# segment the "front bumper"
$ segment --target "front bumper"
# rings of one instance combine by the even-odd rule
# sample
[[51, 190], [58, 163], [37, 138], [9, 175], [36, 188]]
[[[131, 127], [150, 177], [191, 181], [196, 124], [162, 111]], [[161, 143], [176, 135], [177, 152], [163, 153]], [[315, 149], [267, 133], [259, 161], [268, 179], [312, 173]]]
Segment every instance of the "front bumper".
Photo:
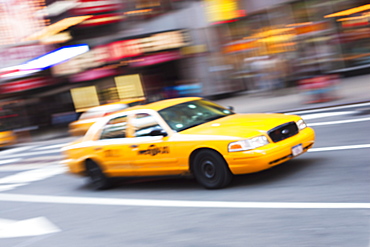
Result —
[[295, 157], [292, 153], [292, 148], [298, 144], [302, 144], [303, 148], [303, 153], [307, 152], [307, 150], [313, 146], [315, 138], [315, 134], [313, 129], [307, 127], [294, 136], [279, 142], [275, 143], [271, 143], [265, 146], [261, 147], [257, 149], [246, 151], [229, 153], [226, 155], [224, 157], [228, 164], [230, 169], [233, 174], [243, 174], [252, 173], [268, 169], [291, 159]]

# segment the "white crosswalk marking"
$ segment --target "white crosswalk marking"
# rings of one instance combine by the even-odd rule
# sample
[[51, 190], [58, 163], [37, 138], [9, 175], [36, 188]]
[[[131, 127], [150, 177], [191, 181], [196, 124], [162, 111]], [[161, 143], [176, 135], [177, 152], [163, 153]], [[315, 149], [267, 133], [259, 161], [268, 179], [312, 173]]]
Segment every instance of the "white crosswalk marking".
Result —
[[11, 190], [18, 187], [26, 185], [32, 182], [40, 181], [59, 174], [64, 173], [66, 172], [66, 168], [64, 166], [55, 164], [51, 165], [41, 168], [25, 171], [1, 178], [0, 179], [0, 191], [6, 191]]
[[8, 165], [0, 166], [0, 172], [5, 172], [20, 171], [36, 169], [43, 167], [44, 167], [49, 164], [45, 163], [42, 163], [40, 164], [22, 164]]
[[18, 158], [14, 158], [12, 159], [0, 160], [0, 165], [12, 163], [14, 163], [23, 159]]
[[[6, 176], [0, 177], [0, 192], [12, 190], [22, 186], [54, 176], [65, 172], [66, 168], [60, 164], [61, 157], [60, 152], [60, 148], [66, 144], [64, 143], [58, 143], [60, 144], [48, 145], [34, 145], [17, 147], [5, 150], [0, 152], [0, 175], [2, 174]], [[9, 175], [10, 172], [13, 175]]]
[[16, 153], [26, 151], [24, 150], [29, 150], [38, 146], [25, 146], [23, 147], [18, 147], [6, 150], [0, 151], [0, 155], [2, 156]]
[[35, 150], [39, 150], [52, 149], [58, 149], [66, 145], [67, 144], [62, 143], [64, 144], [59, 144], [48, 146], [40, 147], [35, 149]]
[[2, 158], [24, 157], [26, 157], [32, 155], [36, 156], [39, 155], [52, 154], [56, 153], [60, 153], [60, 150], [58, 149], [54, 149], [50, 150], [46, 150], [34, 152], [16, 153], [18, 154], [10, 154], [2, 156]]

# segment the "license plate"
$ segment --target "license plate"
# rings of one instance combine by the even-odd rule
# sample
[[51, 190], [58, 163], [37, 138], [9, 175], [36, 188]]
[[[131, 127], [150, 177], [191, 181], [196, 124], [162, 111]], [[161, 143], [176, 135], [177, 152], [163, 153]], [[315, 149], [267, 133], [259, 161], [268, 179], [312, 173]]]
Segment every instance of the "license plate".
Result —
[[292, 148], [292, 155], [295, 156], [296, 156], [302, 153], [303, 151], [303, 149], [302, 144], [299, 144], [293, 147]]

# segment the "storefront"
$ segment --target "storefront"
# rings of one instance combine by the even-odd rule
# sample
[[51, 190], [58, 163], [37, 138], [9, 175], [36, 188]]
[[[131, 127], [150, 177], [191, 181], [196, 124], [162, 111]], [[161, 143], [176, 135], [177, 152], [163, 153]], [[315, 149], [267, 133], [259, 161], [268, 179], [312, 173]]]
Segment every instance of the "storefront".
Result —
[[[189, 39], [185, 30], [171, 30], [163, 32], [132, 37], [121, 40], [117, 40], [101, 45], [94, 47], [88, 52], [74, 58], [66, 62], [57, 65], [52, 68], [52, 72], [55, 77], [60, 77], [65, 78], [76, 88], [82, 87], [94, 86], [98, 101], [93, 100], [80, 105], [76, 111], [89, 107], [129, 98], [145, 97], [150, 101], [171, 97], [172, 95], [168, 94], [167, 88], [175, 85], [180, 80], [181, 62], [185, 57], [181, 52], [181, 49], [189, 44]], [[91, 98], [91, 91], [90, 93], [87, 98]]]
[[[370, 65], [369, 18], [368, 10], [363, 10], [352, 14], [346, 13], [350, 18], [329, 17], [329, 14], [359, 6], [365, 1], [332, 0], [330, 1], [306, 0], [300, 1], [286, 2], [251, 13], [234, 21], [221, 23], [215, 26], [222, 53], [216, 57], [221, 58], [219, 64], [227, 64], [228, 70], [224, 67], [223, 76], [231, 80], [242, 79], [248, 90], [258, 89], [256, 82], [266, 74], [263, 70], [270, 74], [266, 80], [277, 78], [286, 86], [296, 85], [301, 78], [314, 73], [322, 74], [333, 73], [359, 68]], [[271, 67], [278, 67], [276, 70], [270, 71]], [[268, 67], [268, 63], [275, 64]], [[276, 61], [280, 63], [276, 66]]]

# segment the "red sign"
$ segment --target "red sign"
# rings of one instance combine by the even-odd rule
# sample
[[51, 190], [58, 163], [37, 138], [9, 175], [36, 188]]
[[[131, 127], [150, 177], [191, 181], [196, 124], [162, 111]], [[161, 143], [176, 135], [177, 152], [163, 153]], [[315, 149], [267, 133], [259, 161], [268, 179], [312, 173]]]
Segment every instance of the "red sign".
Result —
[[109, 60], [114, 61], [124, 58], [130, 57], [134, 57], [146, 53], [160, 51], [165, 50], [174, 49], [186, 46], [188, 42], [187, 39], [187, 35], [182, 31], [170, 31], [156, 34], [143, 38], [127, 40], [119, 41], [112, 43], [108, 45], [110, 53]]
[[74, 75], [70, 78], [71, 82], [76, 82], [93, 80], [105, 77], [112, 76], [117, 74], [116, 70], [112, 69], [93, 69], [95, 70], [90, 70]]
[[153, 55], [147, 56], [140, 58], [136, 59], [139, 60], [131, 63], [130, 62], [130, 66], [134, 67], [138, 67], [154, 65], [155, 64], [162, 63], [174, 60], [180, 59], [182, 57], [181, 56], [180, 52], [176, 51], [171, 51], [173, 52], [165, 52]]
[[119, 60], [123, 58], [137, 56], [142, 54], [143, 52], [140, 46], [139, 40], [135, 39], [131, 40], [129, 40], [119, 41], [111, 43], [109, 47], [110, 49], [110, 60], [113, 61]]
[[72, 10], [74, 16], [75, 15], [85, 15], [101, 13], [116, 11], [122, 10], [122, 5], [119, 1], [115, 0], [80, 0], [80, 4]]
[[24, 91], [37, 88], [46, 86], [50, 85], [54, 83], [50, 78], [40, 77], [36, 77], [38, 78], [34, 78], [23, 80], [8, 83], [0, 85], [0, 92], [3, 93], [12, 93]]

